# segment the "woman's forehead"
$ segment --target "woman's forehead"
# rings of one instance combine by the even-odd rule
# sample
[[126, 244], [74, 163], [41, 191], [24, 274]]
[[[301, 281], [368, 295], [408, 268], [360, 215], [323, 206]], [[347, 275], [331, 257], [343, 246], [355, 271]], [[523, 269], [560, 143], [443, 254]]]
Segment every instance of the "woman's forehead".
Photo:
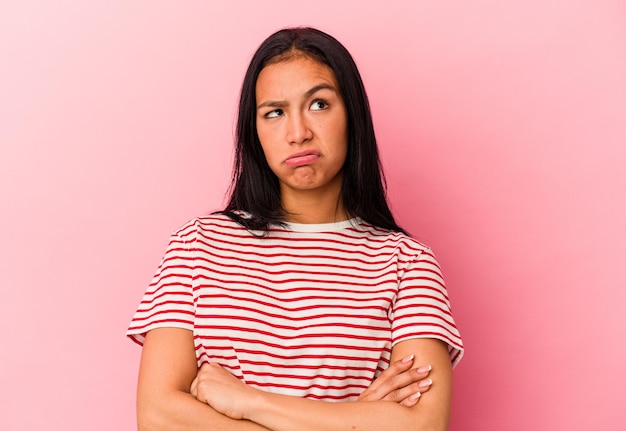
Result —
[[338, 91], [337, 81], [334, 72], [326, 65], [308, 57], [298, 57], [287, 60], [270, 64], [262, 69], [257, 79], [256, 86], [256, 92], [272, 92], [291, 89], [295, 90], [299, 87], [305, 88], [304, 92], [308, 90], [306, 87], [314, 84], [325, 83], [329, 84]]

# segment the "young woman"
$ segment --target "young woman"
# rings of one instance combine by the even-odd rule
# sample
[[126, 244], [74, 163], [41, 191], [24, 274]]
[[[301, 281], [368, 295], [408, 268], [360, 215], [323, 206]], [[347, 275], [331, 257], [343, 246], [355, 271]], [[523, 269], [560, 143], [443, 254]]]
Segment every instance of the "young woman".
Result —
[[462, 358], [462, 342], [454, 323], [440, 270], [430, 249], [411, 238], [396, 224], [387, 203], [368, 101], [357, 69], [348, 51], [332, 37], [311, 27], [280, 30], [264, 41], [253, 57], [243, 83], [238, 115], [236, 159], [230, 200], [224, 211], [192, 220], [173, 234], [167, 252], [131, 323], [128, 335], [143, 346], [138, 385], [138, 423], [141, 430], [239, 430], [310, 431], [354, 429], [365, 430], [446, 430], [448, 425], [452, 385], [452, 367]]

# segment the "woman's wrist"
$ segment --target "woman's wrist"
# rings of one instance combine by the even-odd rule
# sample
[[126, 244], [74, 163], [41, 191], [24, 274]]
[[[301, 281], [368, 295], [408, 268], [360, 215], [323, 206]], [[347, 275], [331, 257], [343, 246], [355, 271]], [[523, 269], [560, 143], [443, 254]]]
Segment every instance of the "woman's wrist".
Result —
[[245, 407], [243, 410], [243, 419], [262, 424], [261, 419], [264, 414], [271, 413], [271, 409], [272, 405], [271, 400], [273, 394], [254, 388], [250, 388], [249, 394], [246, 397]]

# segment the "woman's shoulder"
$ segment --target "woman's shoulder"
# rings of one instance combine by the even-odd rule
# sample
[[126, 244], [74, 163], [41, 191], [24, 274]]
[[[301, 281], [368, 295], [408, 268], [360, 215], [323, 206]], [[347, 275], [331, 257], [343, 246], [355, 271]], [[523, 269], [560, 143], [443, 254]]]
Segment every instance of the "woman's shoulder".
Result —
[[245, 228], [240, 225], [227, 215], [221, 212], [217, 212], [195, 217], [189, 220], [173, 232], [173, 235], [181, 238], [187, 241], [197, 238], [198, 234], [205, 234], [209, 232], [224, 232], [245, 230]]
[[373, 225], [363, 221], [359, 221], [359, 229], [374, 240], [384, 242], [400, 249], [405, 249], [413, 253], [420, 253], [424, 252], [431, 253], [430, 247], [411, 235], [403, 232], [385, 229]]

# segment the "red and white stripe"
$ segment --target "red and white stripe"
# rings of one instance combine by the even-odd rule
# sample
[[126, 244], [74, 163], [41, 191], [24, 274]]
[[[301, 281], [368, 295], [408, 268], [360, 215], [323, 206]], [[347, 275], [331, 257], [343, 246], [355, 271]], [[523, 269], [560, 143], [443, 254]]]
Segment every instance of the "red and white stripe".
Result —
[[267, 391], [330, 401], [355, 399], [388, 364], [392, 346], [399, 341], [414, 338], [435, 338], [447, 342], [454, 366], [461, 358], [463, 349], [461, 339], [454, 322], [440, 269], [430, 249], [403, 234], [385, 231], [363, 222], [351, 221], [319, 225], [291, 224], [286, 228], [275, 227], [267, 237], [257, 237], [223, 215], [212, 215], [193, 220], [173, 234], [165, 255], [128, 329], [128, 335], [141, 345], [147, 331], [161, 327], [176, 327], [193, 330], [199, 367], [203, 362], [216, 362], [249, 384]]

